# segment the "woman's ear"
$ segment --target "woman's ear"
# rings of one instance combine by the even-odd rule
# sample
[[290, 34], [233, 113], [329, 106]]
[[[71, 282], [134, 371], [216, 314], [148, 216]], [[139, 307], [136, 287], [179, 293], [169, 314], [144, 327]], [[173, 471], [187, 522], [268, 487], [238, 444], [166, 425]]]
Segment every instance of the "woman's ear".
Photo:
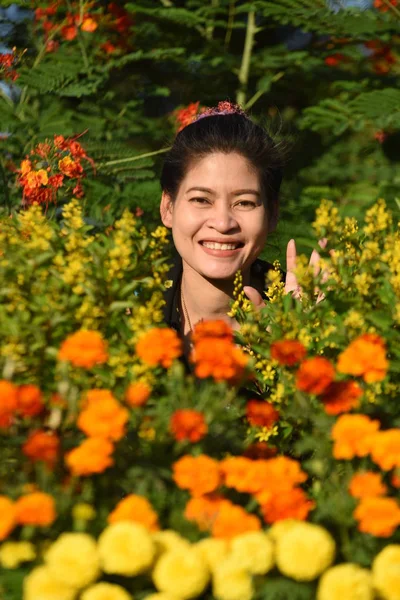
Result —
[[173, 203], [170, 195], [165, 192], [162, 192], [162, 196], [160, 206], [160, 212], [162, 223], [168, 228], [172, 228], [172, 219]]

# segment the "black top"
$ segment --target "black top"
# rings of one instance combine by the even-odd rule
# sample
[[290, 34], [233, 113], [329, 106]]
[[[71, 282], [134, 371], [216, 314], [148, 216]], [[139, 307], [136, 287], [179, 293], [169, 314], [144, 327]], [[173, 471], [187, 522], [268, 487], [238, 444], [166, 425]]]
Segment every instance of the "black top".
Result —
[[[172, 281], [172, 286], [165, 291], [164, 296], [166, 303], [164, 307], [164, 320], [168, 326], [174, 329], [180, 334], [181, 324], [181, 318], [179, 304], [179, 292], [183, 269], [182, 258], [177, 252], [173, 259], [174, 263], [166, 278]], [[272, 264], [257, 258], [251, 266], [250, 275], [250, 285], [259, 291], [260, 295], [266, 288], [266, 276], [269, 270], [274, 269]]]

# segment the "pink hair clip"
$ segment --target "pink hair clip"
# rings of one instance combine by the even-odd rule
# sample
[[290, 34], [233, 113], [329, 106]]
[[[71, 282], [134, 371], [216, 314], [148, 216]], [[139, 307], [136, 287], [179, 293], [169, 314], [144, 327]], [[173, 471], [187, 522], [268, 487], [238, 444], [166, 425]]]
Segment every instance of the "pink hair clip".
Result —
[[246, 116], [245, 112], [238, 104], [232, 103], [229, 101], [220, 101], [216, 107], [207, 108], [194, 118], [194, 122], [205, 117], [222, 115], [235, 114]]

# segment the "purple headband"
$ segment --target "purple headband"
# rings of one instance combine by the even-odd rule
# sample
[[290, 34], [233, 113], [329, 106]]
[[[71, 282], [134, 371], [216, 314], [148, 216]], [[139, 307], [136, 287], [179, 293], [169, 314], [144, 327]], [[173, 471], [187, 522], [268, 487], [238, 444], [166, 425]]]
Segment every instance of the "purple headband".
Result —
[[237, 104], [232, 103], [228, 101], [220, 101], [216, 107], [206, 109], [194, 118], [193, 123], [205, 117], [223, 115], [234, 114], [238, 114], [247, 117], [245, 111]]

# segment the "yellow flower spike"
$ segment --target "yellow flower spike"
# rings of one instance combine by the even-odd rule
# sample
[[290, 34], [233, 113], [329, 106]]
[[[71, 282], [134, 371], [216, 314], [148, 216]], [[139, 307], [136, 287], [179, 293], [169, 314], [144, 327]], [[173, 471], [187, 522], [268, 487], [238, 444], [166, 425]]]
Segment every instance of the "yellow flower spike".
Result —
[[365, 217], [365, 221], [366, 225], [364, 226], [363, 230], [366, 236], [371, 237], [380, 232], [387, 230], [392, 224], [392, 218], [391, 214], [387, 211], [387, 207], [386, 203], [383, 199], [379, 199], [367, 212]]

